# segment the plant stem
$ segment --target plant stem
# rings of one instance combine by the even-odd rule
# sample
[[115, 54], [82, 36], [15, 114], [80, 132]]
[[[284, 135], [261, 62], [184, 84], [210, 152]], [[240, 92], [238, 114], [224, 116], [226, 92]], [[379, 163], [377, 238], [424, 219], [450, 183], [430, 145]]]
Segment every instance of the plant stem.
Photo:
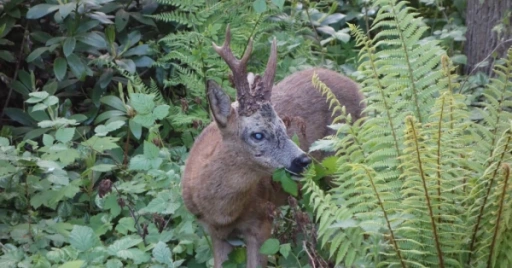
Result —
[[435, 246], [437, 251], [439, 262], [439, 267], [444, 268], [444, 263], [443, 254], [441, 249], [441, 245], [439, 240], [435, 218], [432, 207], [427, 185], [426, 183], [426, 179], [424, 171], [423, 164], [421, 157], [419, 141], [419, 137], [417, 135], [415, 124], [412, 117], [408, 116], [406, 120], [408, 124], [410, 124], [414, 141], [416, 156], [418, 164], [418, 171], [421, 177], [422, 184], [424, 189], [425, 199], [427, 203], [427, 207], [429, 211], [430, 220], [434, 238], [435, 242]]

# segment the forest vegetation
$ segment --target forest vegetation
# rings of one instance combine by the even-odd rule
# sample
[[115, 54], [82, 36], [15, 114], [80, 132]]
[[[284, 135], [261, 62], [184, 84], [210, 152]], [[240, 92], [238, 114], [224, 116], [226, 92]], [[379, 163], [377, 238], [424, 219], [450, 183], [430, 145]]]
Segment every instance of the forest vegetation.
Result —
[[[202, 227], [184, 207], [180, 187], [183, 167], [195, 138], [211, 121], [206, 95], [206, 79], [214, 79], [234, 100], [227, 64], [212, 50], [212, 41], [221, 45], [228, 23], [233, 34], [231, 46], [236, 55], [242, 55], [250, 38], [255, 41], [248, 71], [259, 73], [265, 68], [271, 41], [275, 36], [278, 47], [277, 81], [296, 71], [318, 66], [342, 73], [358, 83], [366, 98], [365, 117], [355, 122], [316, 75], [312, 81], [318, 91], [322, 92], [337, 118], [331, 126], [337, 133], [314, 143], [310, 151], [331, 151], [334, 155], [312, 165], [302, 179], [293, 178], [281, 169], [272, 176], [290, 195], [289, 204], [270, 213], [274, 220], [274, 233], [259, 251], [269, 256], [269, 267], [512, 267], [512, 184], [510, 173], [512, 155], [512, 0], [319, 0], [222, 0], [7, 0], [0, 3], [0, 267], [212, 267], [212, 242]], [[236, 247], [223, 267], [244, 267], [246, 257], [242, 241], [231, 241]]]

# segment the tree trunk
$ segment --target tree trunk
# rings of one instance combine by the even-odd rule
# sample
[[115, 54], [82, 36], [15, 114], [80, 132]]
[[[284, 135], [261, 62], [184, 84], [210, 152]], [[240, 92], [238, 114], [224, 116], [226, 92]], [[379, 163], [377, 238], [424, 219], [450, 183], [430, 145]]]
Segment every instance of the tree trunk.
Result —
[[[503, 56], [505, 52], [512, 44], [512, 0], [483, 0], [483, 4], [481, 0], [467, 0], [466, 19], [467, 32], [466, 35], [465, 54], [467, 57], [467, 63], [465, 67], [465, 73], [469, 74], [473, 72], [480, 71], [490, 75], [492, 71], [494, 60]], [[503, 26], [500, 34], [493, 30], [494, 27], [501, 23]], [[481, 67], [476, 67], [476, 65], [487, 59], [488, 65]], [[492, 52], [496, 49], [496, 53]]]

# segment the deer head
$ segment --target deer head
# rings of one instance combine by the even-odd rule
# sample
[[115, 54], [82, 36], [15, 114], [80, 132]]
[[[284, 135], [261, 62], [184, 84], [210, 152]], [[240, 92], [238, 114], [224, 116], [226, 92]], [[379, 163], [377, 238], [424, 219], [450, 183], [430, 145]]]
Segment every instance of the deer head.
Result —
[[242, 59], [237, 59], [233, 54], [230, 48], [230, 29], [228, 24], [224, 44], [220, 47], [213, 43], [213, 48], [224, 60], [232, 71], [234, 85], [236, 89], [238, 105], [232, 105], [229, 97], [215, 81], [209, 80], [207, 86], [207, 93], [214, 118], [221, 132], [223, 146], [239, 153], [239, 157], [247, 158], [247, 162], [254, 170], [268, 173], [278, 168], [284, 168], [294, 174], [299, 174], [310, 164], [311, 160], [288, 136], [286, 132], [286, 127], [275, 111], [271, 103], [271, 95], [277, 63], [277, 44], [274, 38], [271, 48], [270, 56], [263, 77], [248, 75], [247, 70], [247, 65], [252, 49], [252, 40], [251, 38]]

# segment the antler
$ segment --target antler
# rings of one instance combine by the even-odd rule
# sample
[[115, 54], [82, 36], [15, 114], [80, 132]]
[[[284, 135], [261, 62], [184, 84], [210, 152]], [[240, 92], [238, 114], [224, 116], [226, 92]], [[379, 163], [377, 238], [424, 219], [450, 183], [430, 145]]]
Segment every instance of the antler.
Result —
[[271, 97], [271, 93], [274, 81], [277, 63], [277, 43], [275, 37], [272, 43], [271, 51], [263, 77], [257, 76], [255, 77], [253, 85], [254, 90], [251, 90], [248, 80], [247, 65], [252, 50], [253, 42], [252, 38], [250, 39], [244, 55], [241, 59], [237, 59], [233, 54], [230, 47], [231, 36], [229, 23], [226, 29], [225, 40], [222, 46], [220, 47], [213, 43], [213, 48], [224, 60], [230, 68], [233, 74], [233, 80], [237, 93], [237, 99], [239, 103], [239, 113], [246, 116], [250, 115], [259, 108], [262, 102], [270, 101]]
[[233, 78], [236, 90], [237, 90], [237, 98], [242, 98], [246, 93], [250, 92], [249, 84], [247, 78], [247, 73], [246, 69], [249, 58], [252, 51], [252, 45], [253, 41], [252, 38], [250, 39], [246, 50], [243, 56], [240, 60], [236, 58], [231, 50], [230, 45], [231, 34], [230, 31], [230, 26], [228, 23], [226, 30], [225, 36], [225, 40], [222, 47], [217, 46], [213, 41], [212, 43], [213, 47], [216, 52], [221, 56], [230, 68], [233, 74]]

